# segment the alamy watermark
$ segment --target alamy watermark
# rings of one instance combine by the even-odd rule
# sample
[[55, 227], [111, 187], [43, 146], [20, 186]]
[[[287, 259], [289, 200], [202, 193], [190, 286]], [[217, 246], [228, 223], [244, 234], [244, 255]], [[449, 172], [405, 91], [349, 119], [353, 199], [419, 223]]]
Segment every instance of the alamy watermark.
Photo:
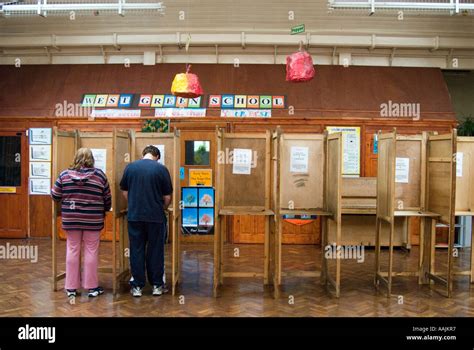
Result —
[[365, 250], [363, 245], [346, 245], [344, 246], [333, 243], [325, 246], [324, 250], [324, 254], [326, 259], [338, 259], [351, 260], [355, 260], [359, 263], [363, 263], [365, 260]]
[[57, 103], [55, 106], [55, 117], [85, 117], [89, 118], [93, 115], [94, 107], [88, 106], [84, 106], [80, 103], [70, 103], [65, 100], [61, 103]]
[[407, 118], [411, 118], [414, 120], [420, 120], [420, 103], [399, 103], [389, 100], [389, 101], [380, 105], [380, 117]]
[[0, 245], [0, 260], [30, 260], [31, 263], [38, 263], [38, 245], [13, 245], [8, 242], [6, 245]]

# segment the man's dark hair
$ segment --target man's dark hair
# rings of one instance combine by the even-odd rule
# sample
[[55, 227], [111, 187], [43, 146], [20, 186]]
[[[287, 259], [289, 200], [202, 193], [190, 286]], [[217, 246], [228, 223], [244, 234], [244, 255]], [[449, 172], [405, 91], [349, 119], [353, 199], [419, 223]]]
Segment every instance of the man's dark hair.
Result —
[[152, 145], [149, 145], [145, 147], [142, 153], [142, 156], [144, 156], [149, 153], [153, 155], [151, 156], [157, 157], [159, 160], [161, 157], [161, 156], [160, 152], [158, 148]]

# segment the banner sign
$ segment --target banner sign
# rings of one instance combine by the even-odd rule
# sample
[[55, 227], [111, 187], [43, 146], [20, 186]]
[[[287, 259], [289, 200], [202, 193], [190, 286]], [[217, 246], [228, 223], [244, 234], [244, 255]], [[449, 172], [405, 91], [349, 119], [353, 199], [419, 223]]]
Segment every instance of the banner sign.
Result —
[[124, 93], [120, 94], [84, 94], [82, 98], [81, 107], [106, 108], [182, 108], [195, 109], [204, 108], [229, 109], [286, 109], [286, 97], [282, 95], [252, 95], [216, 94], [194, 98], [187, 98], [179, 97], [169, 94], [137, 94]]
[[206, 115], [206, 109], [204, 108], [194, 109], [196, 108], [156, 108], [155, 111], [155, 117], [205, 117]]
[[221, 112], [221, 117], [234, 117], [238, 118], [242, 117], [243, 118], [247, 117], [252, 118], [270, 118], [271, 116], [271, 110], [267, 109], [256, 110], [248, 109], [222, 109]]

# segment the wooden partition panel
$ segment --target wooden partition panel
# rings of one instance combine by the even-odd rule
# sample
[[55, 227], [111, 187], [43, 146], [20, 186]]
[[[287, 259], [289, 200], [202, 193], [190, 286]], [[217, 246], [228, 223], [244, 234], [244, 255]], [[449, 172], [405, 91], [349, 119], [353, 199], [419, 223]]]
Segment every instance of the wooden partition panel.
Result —
[[113, 153], [112, 157], [113, 169], [113, 175], [112, 177], [114, 181], [113, 186], [113, 211], [116, 217], [125, 213], [128, 206], [126, 198], [122, 194], [120, 187], [120, 182], [123, 176], [126, 166], [130, 163], [131, 157], [131, 138], [129, 132], [113, 130]]
[[377, 217], [389, 222], [393, 222], [394, 201], [393, 203], [395, 182], [395, 158], [396, 136], [394, 132], [389, 134], [379, 134], [378, 149], [379, 154], [378, 163], [377, 190], [377, 209], [376, 207]]
[[233, 174], [233, 162], [227, 160], [223, 166], [224, 174], [222, 204], [222, 208], [255, 208], [268, 209], [270, 205], [269, 181], [270, 173], [269, 165], [270, 147], [270, 137], [269, 132], [262, 134], [224, 134], [222, 150], [226, 153], [220, 156], [233, 155], [236, 149], [250, 149], [252, 153], [252, 161], [251, 172], [249, 175]]
[[[295, 210], [302, 209], [324, 209], [324, 188], [325, 154], [324, 135], [282, 134], [280, 141], [280, 202], [279, 204], [281, 209], [288, 209], [290, 203], [294, 206], [291, 208]], [[293, 172], [292, 169], [292, 155], [299, 150], [308, 152], [308, 169], [304, 173], [295, 171], [296, 165], [293, 165]]]
[[474, 211], [474, 137], [457, 137], [457, 147], [458, 159], [456, 167], [456, 204], [455, 206], [457, 215], [473, 215]]
[[424, 171], [423, 167], [424, 161], [424, 145], [423, 138], [420, 134], [415, 136], [397, 136], [396, 141], [396, 158], [409, 158], [408, 177], [408, 183], [395, 181], [395, 205], [397, 210], [420, 210], [424, 205], [424, 201], [422, 199], [424, 192], [422, 189], [424, 185]]
[[[61, 131], [54, 127], [53, 129], [52, 152], [52, 181], [56, 181], [56, 180], [61, 172], [69, 167], [73, 160], [75, 155], [78, 142], [77, 132], [69, 132]], [[54, 203], [52, 207], [52, 277], [53, 291], [57, 291], [57, 282], [65, 277], [65, 272], [58, 274], [57, 267], [57, 246], [58, 234], [57, 219], [60, 212], [60, 203]]]

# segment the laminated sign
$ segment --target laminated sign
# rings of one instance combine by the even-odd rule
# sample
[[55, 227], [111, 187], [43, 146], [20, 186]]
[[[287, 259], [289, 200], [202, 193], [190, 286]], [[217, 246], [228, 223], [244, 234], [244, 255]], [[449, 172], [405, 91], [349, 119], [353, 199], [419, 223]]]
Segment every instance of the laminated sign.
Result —
[[233, 174], [238, 174], [249, 175], [251, 174], [252, 154], [252, 150], [250, 149], [234, 149], [233, 152]]
[[297, 173], [308, 173], [308, 151], [309, 153], [308, 147], [291, 147], [290, 162], [290, 172]]

